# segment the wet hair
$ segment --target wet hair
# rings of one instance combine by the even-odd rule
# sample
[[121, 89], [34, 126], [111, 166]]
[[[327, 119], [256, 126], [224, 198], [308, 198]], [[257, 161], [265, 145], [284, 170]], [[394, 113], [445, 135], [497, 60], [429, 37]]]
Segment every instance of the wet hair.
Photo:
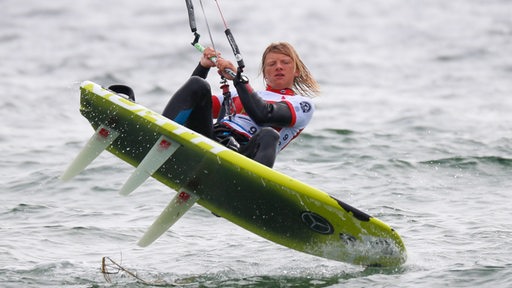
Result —
[[318, 95], [320, 91], [319, 85], [315, 79], [314, 79], [309, 70], [306, 66], [302, 61], [298, 54], [291, 44], [284, 42], [274, 42], [269, 45], [265, 50], [262, 56], [261, 68], [261, 72], [264, 77], [265, 63], [265, 59], [269, 53], [277, 53], [285, 55], [291, 58], [295, 66], [295, 71], [298, 71], [299, 76], [295, 77], [292, 89], [298, 94], [305, 96], [313, 97]]

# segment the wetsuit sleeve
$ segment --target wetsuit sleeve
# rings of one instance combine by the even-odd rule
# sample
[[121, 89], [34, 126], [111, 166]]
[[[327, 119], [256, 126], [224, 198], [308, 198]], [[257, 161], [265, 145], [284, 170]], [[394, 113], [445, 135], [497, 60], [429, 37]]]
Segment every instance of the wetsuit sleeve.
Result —
[[284, 127], [293, 125], [294, 117], [289, 105], [284, 102], [280, 102], [270, 103], [264, 100], [254, 92], [251, 86], [247, 83], [239, 81], [235, 78], [234, 84], [243, 105], [244, 109], [251, 119], [259, 125], [268, 125]]
[[206, 79], [210, 68], [204, 67], [199, 63], [195, 69], [194, 70], [191, 76], [196, 76], [200, 77], [204, 79]]

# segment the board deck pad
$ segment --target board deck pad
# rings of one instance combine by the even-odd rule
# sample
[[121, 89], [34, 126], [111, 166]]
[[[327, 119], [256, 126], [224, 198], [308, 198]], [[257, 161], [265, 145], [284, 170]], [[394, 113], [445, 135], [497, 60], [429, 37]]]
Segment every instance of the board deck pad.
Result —
[[[175, 146], [166, 160], [144, 170], [157, 180], [176, 191], [189, 191], [199, 205], [243, 228], [269, 240], [295, 250], [329, 259], [366, 266], [397, 266], [403, 264], [407, 259], [404, 243], [396, 231], [383, 222], [341, 201], [318, 189], [254, 161], [229, 149], [214, 141], [176, 123], [93, 82], [86, 81], [81, 84], [81, 104], [80, 111], [95, 129], [107, 127], [119, 134], [106, 149], [119, 158], [136, 167], [142, 162], [148, 162], [146, 155], [155, 153], [157, 142], [166, 139]], [[162, 215], [158, 225], [165, 228], [166, 215]]]

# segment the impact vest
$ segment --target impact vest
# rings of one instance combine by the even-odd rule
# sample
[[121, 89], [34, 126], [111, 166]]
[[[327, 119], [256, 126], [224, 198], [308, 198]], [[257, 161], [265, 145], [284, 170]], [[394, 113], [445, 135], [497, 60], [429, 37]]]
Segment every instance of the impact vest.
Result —
[[[271, 127], [280, 133], [280, 140], [278, 146], [278, 151], [283, 149], [294, 139], [298, 136], [311, 120], [315, 109], [314, 105], [310, 98], [298, 95], [294, 95], [293, 91], [290, 89], [279, 90], [269, 89], [265, 91], [257, 91], [258, 96], [264, 100], [271, 103], [280, 102], [284, 102], [289, 106], [292, 113], [292, 121], [290, 125], [285, 127]], [[241, 101], [236, 91], [232, 91], [232, 99], [235, 110], [233, 116], [227, 116], [222, 120], [222, 124], [230, 128], [236, 133], [249, 139], [263, 127], [255, 123], [247, 114], [244, 109]], [[217, 118], [221, 104], [224, 98], [223, 95], [212, 95], [212, 113], [213, 118]]]

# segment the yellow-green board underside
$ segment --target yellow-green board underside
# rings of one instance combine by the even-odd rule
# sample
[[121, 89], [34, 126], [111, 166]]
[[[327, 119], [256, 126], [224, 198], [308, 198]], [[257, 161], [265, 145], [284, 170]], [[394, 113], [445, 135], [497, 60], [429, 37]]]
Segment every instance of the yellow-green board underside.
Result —
[[95, 129], [101, 125], [105, 125], [120, 133], [116, 140], [106, 149], [135, 167], [140, 163], [162, 134], [181, 145], [176, 151], [151, 177], [176, 190], [184, 187], [199, 197], [198, 203], [212, 212], [254, 233], [274, 242], [299, 251], [326, 258], [360, 265], [395, 266], [405, 263], [406, 257], [406, 249], [399, 235], [386, 224], [315, 188], [260, 164], [224, 147], [216, 142], [182, 126], [93, 82], [86, 81], [81, 84], [81, 112]]

